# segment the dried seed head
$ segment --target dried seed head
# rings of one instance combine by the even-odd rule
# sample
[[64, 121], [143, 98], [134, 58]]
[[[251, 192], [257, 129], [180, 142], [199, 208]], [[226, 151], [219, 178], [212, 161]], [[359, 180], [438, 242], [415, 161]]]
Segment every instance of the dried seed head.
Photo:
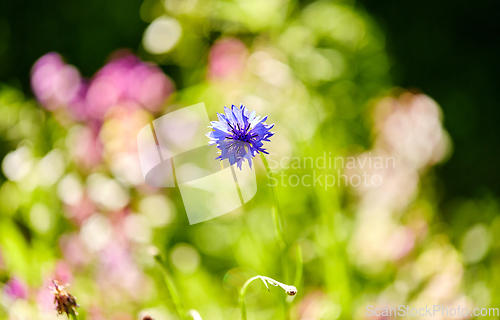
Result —
[[76, 308], [80, 306], [76, 303], [76, 298], [64, 290], [68, 285], [61, 285], [57, 280], [52, 280], [53, 287], [48, 287], [54, 295], [54, 302], [56, 311], [60, 314], [66, 313], [68, 317], [71, 315], [78, 315]]
[[149, 316], [145, 316], [144, 315], [143, 320], [155, 320]]

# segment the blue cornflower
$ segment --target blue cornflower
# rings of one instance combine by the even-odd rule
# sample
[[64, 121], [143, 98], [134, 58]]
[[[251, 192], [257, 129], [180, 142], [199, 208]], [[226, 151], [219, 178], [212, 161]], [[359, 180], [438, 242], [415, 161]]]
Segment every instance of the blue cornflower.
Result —
[[255, 111], [249, 112], [242, 103], [239, 108], [234, 105], [230, 108], [224, 107], [225, 114], [217, 114], [219, 121], [212, 121], [209, 127], [215, 130], [206, 134], [210, 139], [209, 145], [216, 145], [220, 151], [220, 155], [216, 158], [221, 160], [228, 159], [231, 165], [236, 163], [239, 169], [242, 170], [242, 164], [245, 160], [248, 160], [250, 168], [252, 167], [252, 158], [259, 153], [263, 153], [268, 154], [263, 147], [263, 141], [270, 141], [269, 138], [275, 134], [269, 130], [273, 128], [274, 124], [269, 125], [265, 123], [267, 116], [263, 118], [255, 116]]

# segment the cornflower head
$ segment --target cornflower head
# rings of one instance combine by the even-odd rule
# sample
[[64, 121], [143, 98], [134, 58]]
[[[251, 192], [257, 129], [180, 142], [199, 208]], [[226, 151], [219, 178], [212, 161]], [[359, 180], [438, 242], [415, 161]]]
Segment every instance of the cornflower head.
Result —
[[233, 105], [230, 108], [224, 107], [224, 114], [217, 114], [219, 121], [212, 121], [210, 127], [214, 130], [206, 134], [210, 139], [209, 145], [216, 145], [220, 151], [220, 155], [216, 159], [222, 160], [228, 159], [231, 165], [236, 164], [241, 171], [243, 162], [247, 160], [251, 169], [252, 165], [252, 158], [261, 153], [269, 154], [263, 147], [263, 141], [270, 141], [269, 138], [275, 134], [269, 131], [274, 127], [274, 124], [266, 125], [267, 116], [264, 117], [256, 116], [255, 111], [250, 112], [242, 103], [240, 107]]
[[69, 285], [61, 285], [57, 280], [52, 280], [53, 286], [48, 288], [54, 295], [54, 302], [56, 311], [60, 314], [66, 313], [69, 319], [70, 314], [75, 320], [78, 314], [76, 310], [79, 306], [76, 301], [76, 298], [64, 290]]

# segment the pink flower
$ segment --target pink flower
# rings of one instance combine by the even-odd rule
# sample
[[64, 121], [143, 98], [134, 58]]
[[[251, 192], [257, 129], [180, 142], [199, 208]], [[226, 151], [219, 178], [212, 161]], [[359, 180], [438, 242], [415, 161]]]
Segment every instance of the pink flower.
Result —
[[59, 54], [53, 52], [45, 55], [38, 60], [33, 67], [31, 81], [33, 90], [36, 96], [46, 109], [51, 111], [64, 106], [73, 119], [80, 121], [96, 120], [101, 121], [112, 107], [122, 104], [137, 104], [143, 108], [154, 112], [159, 111], [164, 101], [175, 89], [172, 81], [154, 64], [141, 61], [138, 57], [126, 51], [118, 51], [106, 65], [94, 75], [91, 80], [82, 79], [77, 69], [65, 63]]
[[14, 300], [19, 299], [26, 299], [28, 296], [28, 289], [25, 283], [19, 279], [14, 277], [8, 281], [4, 287], [4, 293], [8, 296]]
[[65, 64], [61, 56], [58, 53], [52, 52], [41, 57], [34, 65], [32, 69], [31, 82], [32, 88], [37, 98], [47, 110], [54, 110], [61, 107], [67, 107], [75, 97], [80, 88], [81, 82], [81, 78], [78, 70], [73, 66]]
[[118, 104], [134, 102], [151, 111], [158, 111], [165, 99], [173, 92], [174, 88], [173, 84], [169, 78], [156, 66], [152, 64], [143, 62], [137, 57], [129, 53], [125, 53], [125, 55], [113, 59], [100, 70], [93, 78], [89, 86], [86, 97], [89, 113], [95, 118], [102, 119], [108, 110]]
[[67, 216], [71, 219], [78, 225], [80, 225], [95, 212], [96, 209], [94, 204], [88, 195], [84, 194], [78, 203], [72, 205], [68, 205], [65, 207]]
[[106, 157], [113, 156], [124, 152], [132, 154], [136, 154], [138, 149], [137, 144], [137, 133], [150, 122], [149, 115], [145, 110], [141, 109], [135, 104], [124, 105], [111, 109], [100, 131], [100, 139], [103, 144]]
[[159, 68], [151, 64], [142, 63], [137, 65], [132, 70], [133, 77], [131, 78], [130, 85], [133, 90], [128, 90], [130, 99], [138, 103], [150, 111], [158, 111], [164, 101], [174, 90], [173, 83], [164, 74]]
[[375, 119], [377, 128], [380, 133], [376, 143], [403, 162], [416, 169], [420, 169], [438, 162], [445, 156], [448, 149], [449, 142], [444, 128], [442, 127], [440, 109], [436, 102], [427, 96], [422, 94], [414, 94], [406, 92], [397, 98], [384, 98], [377, 106], [375, 112]]
[[87, 312], [88, 316], [88, 318], [91, 320], [104, 320], [106, 319], [103, 314], [102, 310], [97, 306], [92, 306], [92, 308], [91, 306]]
[[237, 39], [232, 38], [218, 41], [211, 48], [209, 56], [208, 77], [211, 79], [225, 79], [239, 76], [245, 70], [247, 55], [247, 49], [241, 41]]
[[99, 132], [100, 128], [88, 126], [78, 129], [73, 138], [72, 145], [73, 149], [71, 150], [76, 162], [81, 166], [87, 169], [93, 168], [99, 164], [102, 160], [102, 154], [103, 148], [102, 143], [99, 137]]
[[301, 300], [299, 304], [295, 306], [297, 314], [299, 315], [300, 319], [320, 319], [327, 309], [334, 310], [334, 308], [338, 308], [328, 297], [325, 293], [319, 290], [316, 290], [309, 293]]
[[134, 299], [141, 299], [145, 291], [144, 281], [145, 279], [142, 271], [135, 261], [126, 240], [121, 237], [116, 229], [115, 237], [100, 253], [100, 261], [99, 270], [97, 275], [98, 283], [104, 290], [117, 292], [121, 295], [125, 294]]
[[62, 283], [67, 283], [72, 282], [73, 278], [73, 274], [70, 267], [67, 263], [63, 261], [59, 261], [56, 265], [54, 273], [54, 278], [61, 282]]
[[88, 79], [82, 79], [79, 89], [73, 98], [72, 102], [69, 107], [69, 111], [72, 118], [78, 121], [83, 121], [88, 120], [89, 116], [89, 112], [88, 110], [86, 98], [89, 86], [89, 82]]
[[66, 262], [74, 268], [81, 268], [87, 265], [91, 262], [92, 257], [84, 244], [78, 234], [71, 234], [62, 236], [59, 243], [64, 258]]
[[36, 296], [36, 300], [39, 310], [46, 312], [55, 310], [54, 309], [54, 296], [48, 289], [47, 291], [48, 286], [49, 288], [50, 282], [47, 281], [46, 285], [37, 290]]

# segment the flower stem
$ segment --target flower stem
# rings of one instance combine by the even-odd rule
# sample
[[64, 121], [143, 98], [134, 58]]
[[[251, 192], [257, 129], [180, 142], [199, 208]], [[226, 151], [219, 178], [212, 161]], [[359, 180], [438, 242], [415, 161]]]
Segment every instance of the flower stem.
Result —
[[167, 288], [171, 296], [177, 316], [181, 320], [185, 319], [186, 315], [185, 309], [179, 294], [172, 276], [168, 267], [165, 262], [161, 257], [160, 254], [156, 254], [154, 257], [156, 261], [161, 268]]
[[75, 313], [71, 313], [72, 318], [73, 320], [77, 320], [77, 317]]
[[264, 165], [266, 169], [269, 181], [269, 185], [272, 190], [275, 206], [273, 212], [273, 216], [275, 231], [279, 247], [281, 251], [281, 258], [282, 268], [283, 274], [285, 281], [289, 282], [289, 265], [287, 257], [288, 255], [288, 250], [287, 239], [285, 231], [285, 221], [280, 206], [277, 193], [276, 187], [272, 181], [278, 181], [275, 179], [273, 171], [271, 170], [267, 160], [263, 153], [260, 153], [260, 156]]
[[303, 272], [303, 260], [302, 249], [299, 243], [296, 243], [296, 271], [295, 275], [294, 284], [297, 288], [299, 288], [301, 284]]

